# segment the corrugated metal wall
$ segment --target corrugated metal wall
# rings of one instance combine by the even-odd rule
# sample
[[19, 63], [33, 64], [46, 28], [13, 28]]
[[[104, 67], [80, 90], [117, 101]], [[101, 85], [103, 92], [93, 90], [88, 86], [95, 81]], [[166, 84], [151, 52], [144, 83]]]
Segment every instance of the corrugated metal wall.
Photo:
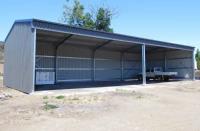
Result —
[[32, 29], [31, 28], [30, 24], [15, 24], [7, 39], [5, 46], [5, 56], [4, 81], [4, 85], [21, 91], [23, 92], [30, 93], [34, 91], [34, 60], [35, 56], [34, 51], [35, 46], [34, 41], [34, 33]]
[[123, 73], [124, 79], [130, 79], [135, 78], [137, 74], [142, 72], [141, 56], [141, 54], [137, 53], [125, 53], [124, 56], [124, 69]]
[[91, 67], [92, 63], [91, 56], [91, 50], [88, 48], [84, 47], [80, 47], [67, 45], [64, 45], [60, 47], [58, 51], [57, 68], [57, 80], [58, 82], [73, 81], [90, 81], [91, 79]]
[[165, 55], [164, 57], [164, 52], [162, 52], [158, 51], [158, 53], [156, 50], [155, 52], [147, 53], [146, 57], [148, 58], [146, 60], [147, 64], [146, 65], [147, 69], [157, 67], [162, 67], [164, 70], [164, 65], [165, 65], [164, 61]]
[[[165, 63], [166, 65], [166, 71], [173, 72], [178, 72], [178, 78], [191, 79], [194, 77], [192, 76], [193, 70], [193, 53], [192, 51], [176, 50], [172, 50], [170, 51], [161, 51], [149, 53], [147, 55], [147, 70], [148, 68], [159, 67], [163, 67], [161, 68], [165, 69]], [[165, 54], [166, 56], [166, 64], [165, 61]]]
[[169, 51], [166, 53], [167, 63], [166, 61], [167, 71], [173, 71], [178, 72], [178, 76], [179, 78], [192, 79], [193, 77], [193, 52], [191, 51], [186, 51], [179, 50], [175, 51]]
[[[91, 81], [93, 77], [92, 78], [93, 73], [92, 58], [92, 51], [90, 48], [82, 46], [81, 47], [77, 46], [69, 45], [66, 44], [59, 47], [57, 61], [57, 82], [80, 81]], [[121, 80], [121, 75], [125, 80], [135, 78], [138, 73], [141, 73], [141, 53], [124, 53], [123, 64], [123, 75], [120, 73], [122, 72], [121, 67], [121, 56], [120, 52], [113, 51], [100, 49], [96, 51], [95, 58], [95, 81], [106, 81]], [[162, 67], [164, 70], [166, 65], [166, 71], [178, 72], [178, 78], [183, 78], [188, 79], [192, 78], [192, 70], [193, 72], [192, 63], [192, 51], [176, 50], [171, 50], [169, 51], [156, 51], [147, 53], [146, 58], [147, 56], [147, 69], [155, 67]], [[53, 72], [55, 71], [54, 64], [55, 47], [53, 44], [45, 43], [40, 43], [39, 41], [37, 48], [37, 56], [36, 67], [37, 71], [44, 71]], [[166, 61], [164, 60], [166, 56]]]
[[[92, 59], [92, 50], [89, 48], [85, 47], [81, 47], [69, 45], [63, 45], [58, 49], [57, 66], [57, 82], [78, 81], [91, 81], [92, 79], [93, 72]], [[96, 52], [95, 57], [95, 80], [98, 81], [106, 81], [121, 80], [121, 61], [120, 52], [105, 50], [101, 49]], [[51, 44], [45, 43], [39, 43], [38, 42], [37, 47], [36, 72], [37, 71], [50, 71], [48, 72], [54, 71], [54, 56], [55, 48], [56, 47]], [[136, 74], [140, 72], [141, 68], [140, 55], [138, 54], [125, 53], [124, 56], [124, 78], [127, 79], [133, 78]]]
[[42, 43], [37, 41], [36, 50], [36, 73], [37, 71], [42, 72], [54, 72], [54, 58], [55, 58], [54, 54], [54, 50], [55, 46], [53, 44], [47, 43]]
[[96, 52], [95, 61], [95, 69], [96, 71], [95, 76], [95, 80], [100, 81], [105, 81], [120, 80], [121, 76], [121, 70], [120, 66], [121, 68], [120, 59], [120, 52], [108, 51], [102, 50], [100, 50]]

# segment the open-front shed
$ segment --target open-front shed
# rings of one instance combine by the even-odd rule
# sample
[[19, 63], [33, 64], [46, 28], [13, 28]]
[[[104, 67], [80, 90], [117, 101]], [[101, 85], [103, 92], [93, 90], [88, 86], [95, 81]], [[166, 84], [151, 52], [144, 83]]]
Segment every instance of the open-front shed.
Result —
[[37, 86], [50, 84], [55, 85], [61, 83], [86, 82], [125, 81], [134, 81], [139, 73], [143, 74], [141, 84], [146, 84], [146, 69], [154, 67], [162, 67], [164, 71], [174, 71], [179, 74], [173, 79], [189, 79], [194, 80], [194, 47], [147, 39], [112, 33], [108, 33], [104, 32], [91, 30], [69, 26], [62, 24], [39, 20], [33, 19], [28, 20], [21, 20], [14, 23], [5, 41], [5, 62], [4, 85], [19, 90], [23, 92], [30, 93], [34, 92]]

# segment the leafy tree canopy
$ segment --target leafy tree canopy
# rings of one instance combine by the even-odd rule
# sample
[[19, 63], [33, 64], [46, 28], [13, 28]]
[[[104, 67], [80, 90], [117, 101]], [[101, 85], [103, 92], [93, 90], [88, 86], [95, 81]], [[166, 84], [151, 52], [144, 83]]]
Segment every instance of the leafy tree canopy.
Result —
[[96, 16], [96, 23], [95, 21], [96, 25], [96, 30], [102, 30], [108, 32], [113, 32], [113, 30], [114, 29], [110, 28], [112, 16], [112, 12], [108, 9], [104, 8], [100, 8], [99, 7], [98, 12]]
[[[63, 22], [73, 26], [82, 27], [84, 28], [97, 30], [109, 32], [113, 32], [113, 29], [109, 26], [111, 26], [111, 23], [113, 15], [112, 11], [108, 8], [102, 7], [95, 9], [95, 11], [85, 12], [85, 10], [84, 5], [81, 4], [79, 0], [74, 0], [73, 3], [72, 7], [67, 5], [64, 5], [64, 8], [62, 20]], [[70, 0], [67, 0], [67, 4], [69, 1]]]

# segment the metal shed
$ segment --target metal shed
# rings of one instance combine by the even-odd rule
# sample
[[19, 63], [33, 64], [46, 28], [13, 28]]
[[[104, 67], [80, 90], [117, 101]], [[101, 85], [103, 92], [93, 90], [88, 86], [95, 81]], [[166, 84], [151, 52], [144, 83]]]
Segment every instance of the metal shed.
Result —
[[146, 68], [157, 66], [161, 67], [166, 71], [174, 71], [178, 72], [177, 78], [182, 79], [189, 79], [194, 80], [194, 47], [147, 39], [117, 34], [91, 30], [69, 26], [57, 23], [34, 19], [24, 20], [15, 21], [8, 35], [5, 40], [5, 62], [4, 81], [4, 85], [21, 91], [26, 93], [30, 93], [34, 92], [37, 85], [56, 84], [74, 82], [92, 82], [115, 81], [119, 81], [134, 80], [134, 79], [138, 73], [142, 72], [143, 78], [142, 84], [146, 85]]

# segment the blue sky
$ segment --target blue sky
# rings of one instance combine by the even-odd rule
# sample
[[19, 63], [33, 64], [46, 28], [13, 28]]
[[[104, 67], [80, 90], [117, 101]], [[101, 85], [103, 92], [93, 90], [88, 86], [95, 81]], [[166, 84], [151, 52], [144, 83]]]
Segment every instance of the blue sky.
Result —
[[[103, 5], [107, 6], [117, 11], [117, 15], [113, 18], [112, 26], [115, 32], [129, 35], [147, 38], [165, 41], [183, 44], [194, 46], [200, 48], [200, 0], [169, 0], [165, 1], [157, 0], [101, 0], [81, 0], [82, 3], [87, 7]], [[26, 19], [35, 18], [52, 21], [58, 22], [62, 15], [63, 5], [65, 2], [65, 0], [36, 0], [32, 1], [26, 0], [5, 0], [1, 1], [0, 8], [0, 40], [3, 41], [4, 40], [14, 21], [18, 19]]]

